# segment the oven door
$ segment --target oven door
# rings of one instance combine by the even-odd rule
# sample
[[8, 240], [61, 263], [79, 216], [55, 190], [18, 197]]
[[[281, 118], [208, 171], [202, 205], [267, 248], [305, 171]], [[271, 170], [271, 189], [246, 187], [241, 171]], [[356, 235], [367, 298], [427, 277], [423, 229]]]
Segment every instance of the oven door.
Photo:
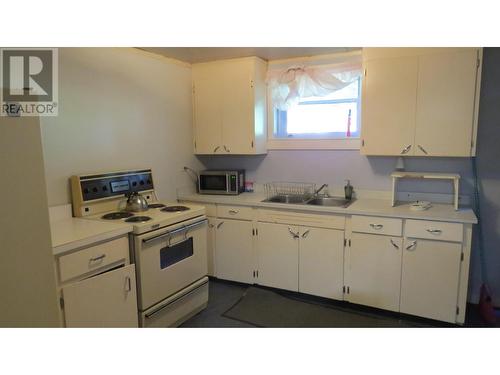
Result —
[[203, 277], [207, 275], [207, 221], [204, 216], [201, 220], [198, 218], [186, 221], [182, 223], [135, 237], [134, 244], [135, 259], [137, 267], [139, 302], [139, 309], [143, 311], [170, 296]]
[[202, 194], [229, 194], [229, 187], [228, 174], [220, 172], [211, 172], [209, 171], [200, 173], [199, 178], [199, 192]]

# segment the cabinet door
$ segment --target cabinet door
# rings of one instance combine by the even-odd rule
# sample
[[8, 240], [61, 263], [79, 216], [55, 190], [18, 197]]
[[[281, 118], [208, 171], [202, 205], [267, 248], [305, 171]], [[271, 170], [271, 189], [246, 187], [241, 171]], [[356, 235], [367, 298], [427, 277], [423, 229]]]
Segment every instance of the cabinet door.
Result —
[[258, 277], [257, 282], [262, 285], [289, 290], [298, 291], [298, 254], [299, 242], [298, 227], [280, 224], [264, 223], [258, 223]]
[[195, 154], [205, 154], [222, 153], [222, 102], [221, 98], [222, 92], [222, 84], [221, 80], [222, 70], [220, 66], [215, 64], [202, 64], [193, 69], [193, 78], [194, 94], [193, 101], [195, 140]]
[[456, 314], [461, 252], [462, 245], [458, 243], [416, 239], [405, 239], [403, 253], [400, 312], [450, 322], [456, 322]]
[[222, 91], [222, 137], [223, 151], [226, 153], [239, 154], [251, 154], [255, 153], [252, 143], [254, 140], [254, 102], [252, 78], [254, 69], [252, 60], [244, 60], [242, 61], [235, 61], [224, 64], [224, 73], [222, 77], [223, 86]]
[[402, 242], [402, 238], [368, 234], [352, 233], [351, 245], [348, 249], [349, 253], [349, 268], [346, 273], [347, 283], [349, 287], [349, 293], [347, 297], [350, 302], [366, 305], [393, 311], [399, 311], [401, 272]]
[[70, 285], [63, 288], [62, 292], [64, 300], [64, 310], [66, 327], [138, 327], [138, 317], [135, 276], [135, 268], [133, 264], [128, 266], [104, 273]]
[[415, 111], [417, 88], [417, 57], [402, 57], [369, 61], [365, 62], [366, 74], [363, 81], [362, 104], [362, 141], [361, 153], [365, 155], [398, 155], [405, 154], [410, 156], [413, 152], [413, 147], [415, 124]]
[[477, 65], [477, 49], [467, 48], [462, 51], [426, 55], [419, 57], [418, 87], [416, 121], [415, 146], [415, 155], [444, 156], [470, 156], [473, 126]]
[[216, 240], [215, 229], [216, 223], [216, 219], [212, 217], [208, 217], [207, 244], [207, 251], [208, 273], [209, 276], [216, 276], [215, 260]]
[[218, 278], [246, 283], [253, 283], [253, 272], [255, 269], [255, 259], [253, 249], [252, 222], [248, 221], [225, 219], [216, 219], [216, 250], [215, 254], [216, 264], [216, 273]]
[[301, 227], [300, 230], [301, 234], [299, 246], [299, 291], [305, 293], [328, 298], [339, 299], [343, 299], [343, 270], [344, 232], [339, 230]]

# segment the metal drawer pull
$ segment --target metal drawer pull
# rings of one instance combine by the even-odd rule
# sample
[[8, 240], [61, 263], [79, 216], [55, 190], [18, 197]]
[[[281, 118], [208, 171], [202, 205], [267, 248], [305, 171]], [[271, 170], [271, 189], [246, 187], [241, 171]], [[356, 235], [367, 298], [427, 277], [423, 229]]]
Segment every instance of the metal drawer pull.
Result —
[[126, 292], [130, 292], [131, 290], [131, 279], [128, 275], [125, 279], [126, 283], [125, 283], [127, 287]]
[[223, 221], [218, 224], [217, 225], [217, 229], [218, 229], [225, 223]]
[[375, 224], [371, 223], [370, 226], [374, 229], [378, 230], [383, 228], [383, 225], [381, 224]]
[[420, 145], [418, 145], [418, 147], [423, 153], [427, 155], [429, 153]]
[[106, 254], [102, 254], [102, 255], [96, 257], [90, 258], [90, 262], [93, 262], [103, 260], [106, 256]]
[[302, 234], [302, 238], [306, 238], [310, 231], [311, 230], [307, 230]]
[[399, 246], [391, 239], [390, 238], [390, 242], [393, 246], [394, 247], [397, 249], [399, 249]]
[[207, 219], [188, 225], [186, 225], [182, 227], [166, 233], [153, 237], [147, 239], [143, 239], [142, 242], [145, 244], [161, 239], [167, 237], [169, 237], [175, 234], [183, 232], [187, 232], [189, 230], [194, 228], [205, 224], [209, 222], [208, 221]]
[[217, 150], [221, 147], [220, 146], [216, 146], [218, 147], [215, 147], [213, 151], [214, 153], [218, 151]]
[[412, 146], [411, 144], [409, 145], [407, 145], [401, 152], [401, 154], [405, 154], [408, 153]]
[[432, 234], [441, 234], [442, 232], [442, 230], [438, 229], [426, 229], [426, 231]]
[[409, 244], [406, 248], [406, 250], [410, 250], [416, 245], [417, 241], [415, 240], [413, 241], [411, 241], [413, 242]]
[[288, 227], [288, 230], [289, 232], [293, 237], [295, 239], [299, 238], [299, 234], [292, 231], [290, 227]]
[[230, 215], [231, 214], [234, 215], [238, 213], [240, 211], [234, 210], [230, 210], [228, 211]]

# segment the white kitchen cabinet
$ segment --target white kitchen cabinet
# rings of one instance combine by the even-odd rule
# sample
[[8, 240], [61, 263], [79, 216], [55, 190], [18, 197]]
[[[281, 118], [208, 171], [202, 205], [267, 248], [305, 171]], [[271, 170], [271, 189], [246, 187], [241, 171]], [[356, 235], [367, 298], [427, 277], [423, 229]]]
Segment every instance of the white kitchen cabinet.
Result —
[[258, 284], [293, 291], [299, 291], [299, 227], [292, 225], [268, 223], [263, 223], [259, 222], [257, 228], [258, 269], [258, 273], [256, 281]]
[[402, 260], [401, 295], [400, 304], [400, 312], [455, 323], [459, 314], [457, 301], [458, 297], [462, 244], [458, 243], [410, 238], [405, 238]]
[[267, 122], [266, 101], [266, 89], [265, 78], [267, 66], [266, 62], [256, 57], [250, 57], [195, 64], [192, 65], [193, 80], [194, 142], [194, 154], [261, 154], [266, 153]]
[[217, 219], [215, 222], [216, 247], [215, 256], [215, 263], [216, 275], [218, 278], [246, 283], [253, 283], [253, 274], [255, 270], [255, 255], [253, 249], [253, 235], [254, 231], [252, 222], [248, 221], [228, 219]]
[[363, 80], [362, 99], [362, 153], [366, 155], [397, 155], [411, 152], [414, 137], [417, 84], [417, 74], [418, 68], [416, 59], [411, 57], [402, 57], [369, 61], [365, 63], [365, 76]]
[[130, 265], [100, 274], [66, 286], [61, 289], [64, 302], [64, 314], [66, 327], [138, 327], [137, 297], [136, 292], [135, 265]]
[[222, 128], [221, 124], [222, 102], [221, 98], [222, 92], [222, 87], [220, 78], [223, 73], [222, 65], [214, 64], [204, 64], [199, 66], [194, 64], [193, 69], [193, 116], [195, 135], [194, 143], [195, 153], [200, 154], [210, 154], [215, 153], [221, 148], [222, 140]]
[[400, 286], [401, 280], [402, 238], [382, 235], [359, 233], [353, 233], [347, 247], [349, 263], [346, 272], [346, 283], [349, 289], [346, 298], [351, 302], [393, 311], [399, 311]]
[[475, 155], [475, 140], [477, 132], [477, 121], [482, 51], [478, 48], [368, 48], [363, 50], [364, 70], [362, 108], [362, 142], [361, 153], [365, 155], [423, 156], [466, 157]]
[[418, 61], [419, 68], [418, 79], [417, 103], [414, 156], [471, 156], [477, 65], [477, 50], [472, 48], [454, 52], [446, 52], [420, 56]]
[[208, 276], [216, 276], [215, 260], [216, 242], [216, 233], [215, 235], [216, 229], [215, 230], [216, 222], [216, 218], [212, 217], [207, 217], [208, 221], [207, 240], [207, 248]]
[[344, 240], [344, 231], [331, 229], [307, 227], [300, 227], [299, 252], [299, 292], [339, 300], [343, 300], [343, 287], [344, 283], [343, 274]]

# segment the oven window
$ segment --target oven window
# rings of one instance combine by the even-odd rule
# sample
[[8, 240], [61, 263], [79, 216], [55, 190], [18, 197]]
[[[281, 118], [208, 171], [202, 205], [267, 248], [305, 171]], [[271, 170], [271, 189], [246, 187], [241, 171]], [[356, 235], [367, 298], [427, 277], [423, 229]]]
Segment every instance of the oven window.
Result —
[[203, 175], [201, 176], [200, 177], [200, 182], [201, 190], [209, 190], [226, 191], [226, 175]]
[[165, 247], [160, 250], [160, 263], [161, 269], [164, 269], [189, 257], [193, 255], [193, 238], [191, 237], [183, 241], [170, 246]]

